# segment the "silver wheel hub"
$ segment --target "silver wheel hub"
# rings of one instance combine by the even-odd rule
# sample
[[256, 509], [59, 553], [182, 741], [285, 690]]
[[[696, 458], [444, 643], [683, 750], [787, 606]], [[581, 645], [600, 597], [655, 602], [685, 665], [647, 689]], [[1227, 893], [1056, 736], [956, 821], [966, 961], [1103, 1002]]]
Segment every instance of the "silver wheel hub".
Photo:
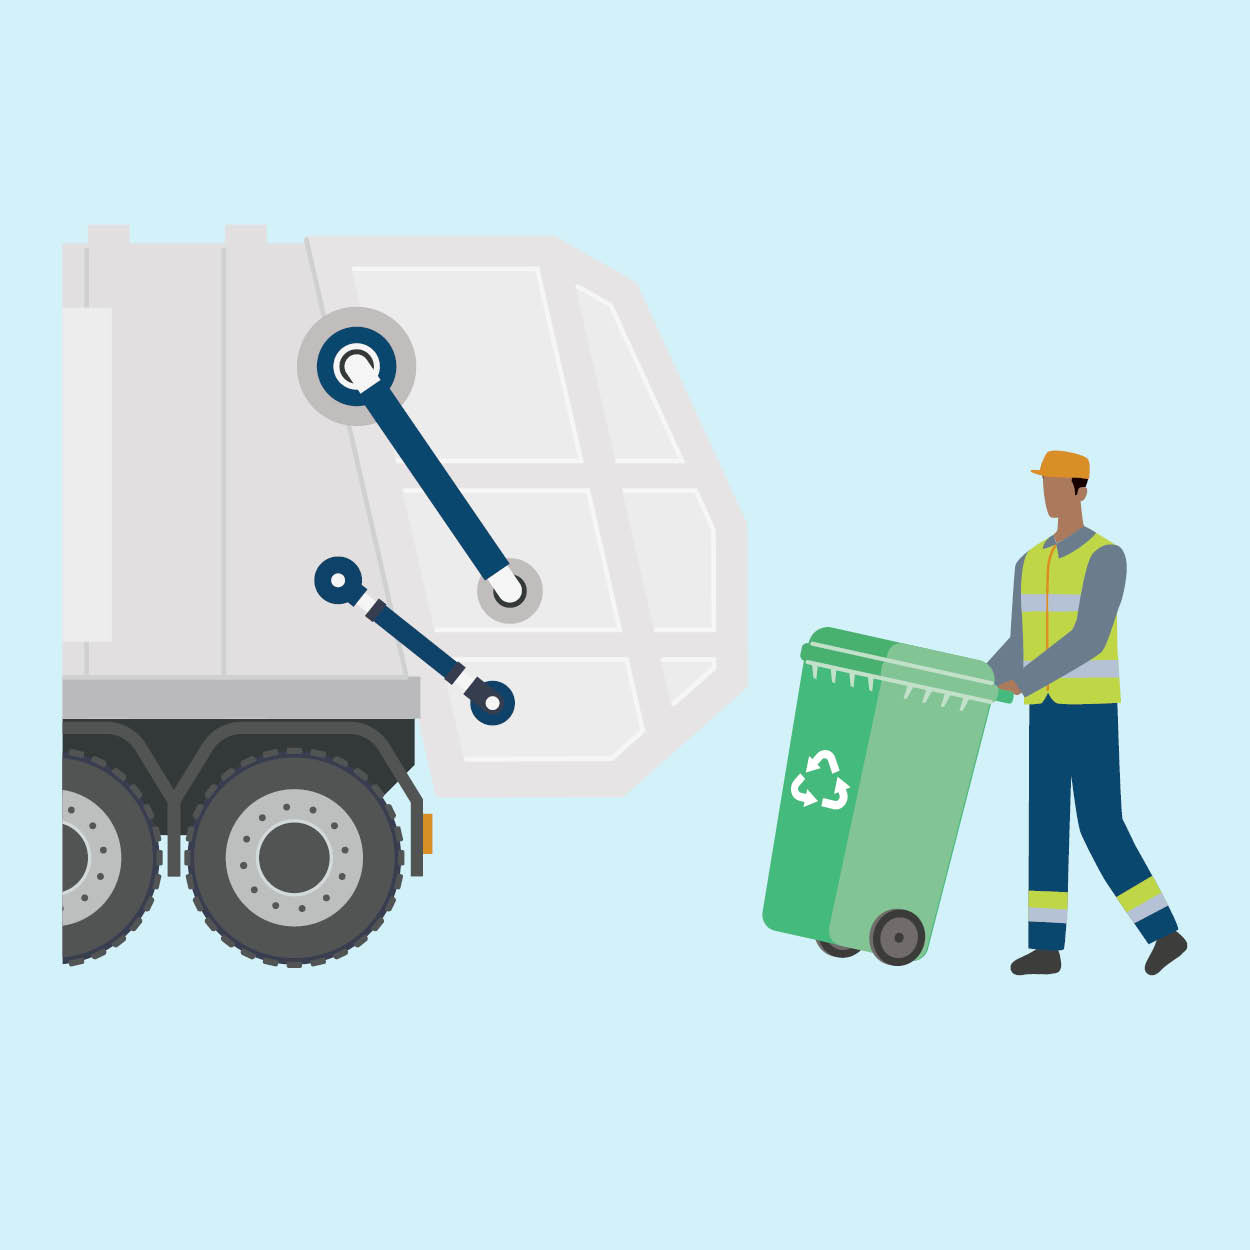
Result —
[[113, 893], [120, 875], [122, 857], [120, 840], [114, 823], [99, 805], [81, 794], [63, 789], [63, 826], [78, 836], [86, 849], [86, 865], [79, 879], [62, 890], [62, 925], [67, 926], [83, 921], [99, 910]]
[[283, 789], [266, 794], [243, 810], [232, 827], [226, 841], [227, 873], [232, 890], [254, 915], [283, 927], [301, 927], [322, 922], [339, 911], [350, 899], [358, 885], [363, 867], [363, 844], [356, 825], [341, 806], [321, 793], [305, 789]]

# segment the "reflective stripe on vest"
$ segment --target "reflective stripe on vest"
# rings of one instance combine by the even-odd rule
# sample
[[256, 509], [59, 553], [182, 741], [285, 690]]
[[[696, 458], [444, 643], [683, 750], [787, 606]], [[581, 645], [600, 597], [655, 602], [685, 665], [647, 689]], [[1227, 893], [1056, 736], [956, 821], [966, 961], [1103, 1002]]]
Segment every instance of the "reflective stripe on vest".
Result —
[[1094, 659], [1072, 670], [1066, 675], [1066, 679], [1079, 678], [1118, 678], [1119, 674], [1118, 660]]
[[[1072, 630], [1078, 616], [1084, 579], [1092, 556], [1110, 541], [1096, 534], [1078, 548], [1061, 557], [1055, 544], [1039, 544], [1026, 553], [1021, 573], [1020, 596], [1022, 618], [1024, 663], [1030, 662]], [[1106, 645], [1095, 657], [1025, 699], [1026, 703], [1039, 703], [1049, 696], [1054, 702], [1070, 704], [1112, 703], [1120, 701], [1117, 643], [1117, 623], [1113, 623]]]
[[[1080, 594], [1051, 594], [1049, 598], [1049, 609], [1053, 612], [1079, 612]], [[1046, 611], [1046, 594], [1021, 594], [1021, 610], [1027, 612], [1031, 611], [1042, 612]]]

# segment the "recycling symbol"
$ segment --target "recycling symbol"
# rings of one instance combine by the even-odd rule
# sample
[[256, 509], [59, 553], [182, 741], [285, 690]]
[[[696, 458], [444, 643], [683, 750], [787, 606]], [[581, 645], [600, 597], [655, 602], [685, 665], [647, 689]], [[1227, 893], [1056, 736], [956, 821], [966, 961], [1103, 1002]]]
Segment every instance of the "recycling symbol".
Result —
[[[834, 798], [825, 798], [819, 799], [804, 787], [808, 776], [801, 771], [794, 779], [790, 788], [791, 796], [806, 808], [818, 802], [826, 809], [839, 810], [846, 805], [849, 795], [849, 786], [840, 776], [836, 777]], [[822, 749], [807, 759], [807, 773], [816, 773], [823, 763], [827, 763], [829, 772], [836, 775], [840, 770], [835, 756], [830, 750]]]

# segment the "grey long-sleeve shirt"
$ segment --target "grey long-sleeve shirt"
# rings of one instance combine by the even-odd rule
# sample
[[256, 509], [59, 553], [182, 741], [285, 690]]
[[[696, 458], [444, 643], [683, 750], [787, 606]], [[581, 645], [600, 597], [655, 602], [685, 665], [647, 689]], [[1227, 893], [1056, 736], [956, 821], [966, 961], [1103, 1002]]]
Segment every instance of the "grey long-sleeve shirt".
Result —
[[[1024, 556], [1015, 564], [1010, 637], [988, 661], [998, 684], [1014, 680], [1025, 695], [1034, 693], [1095, 657], [1105, 646], [1121, 602], [1126, 578], [1126, 559], [1121, 547], [1109, 544], [1096, 551], [1090, 559], [1082, 587], [1077, 619], [1071, 631], [1059, 639], [1028, 664], [1023, 663], [1023, 639], [1021, 597], [1021, 579]], [[1082, 527], [1058, 544], [1058, 557], [1062, 559], [1088, 542], [1095, 534], [1089, 527]], [[1053, 535], [1043, 544], [1046, 548], [1055, 544]]]

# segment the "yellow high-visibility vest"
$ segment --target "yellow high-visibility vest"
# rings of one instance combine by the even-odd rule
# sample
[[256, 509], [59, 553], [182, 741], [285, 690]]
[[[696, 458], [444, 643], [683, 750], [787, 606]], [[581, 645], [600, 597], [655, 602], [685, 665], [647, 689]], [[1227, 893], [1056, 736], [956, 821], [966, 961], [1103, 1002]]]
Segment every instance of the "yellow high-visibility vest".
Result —
[[[1023, 660], [1027, 664], [1071, 630], [1076, 622], [1084, 580], [1092, 555], [1110, 542], [1097, 533], [1076, 550], [1059, 557], [1056, 544], [1039, 544], [1025, 554], [1020, 584], [1023, 636]], [[1057, 703], [1070, 704], [1119, 703], [1120, 695], [1117, 643], [1117, 622], [1113, 622], [1108, 640], [1098, 655], [1061, 678], [1025, 697], [1026, 704], [1040, 703], [1048, 696]]]

